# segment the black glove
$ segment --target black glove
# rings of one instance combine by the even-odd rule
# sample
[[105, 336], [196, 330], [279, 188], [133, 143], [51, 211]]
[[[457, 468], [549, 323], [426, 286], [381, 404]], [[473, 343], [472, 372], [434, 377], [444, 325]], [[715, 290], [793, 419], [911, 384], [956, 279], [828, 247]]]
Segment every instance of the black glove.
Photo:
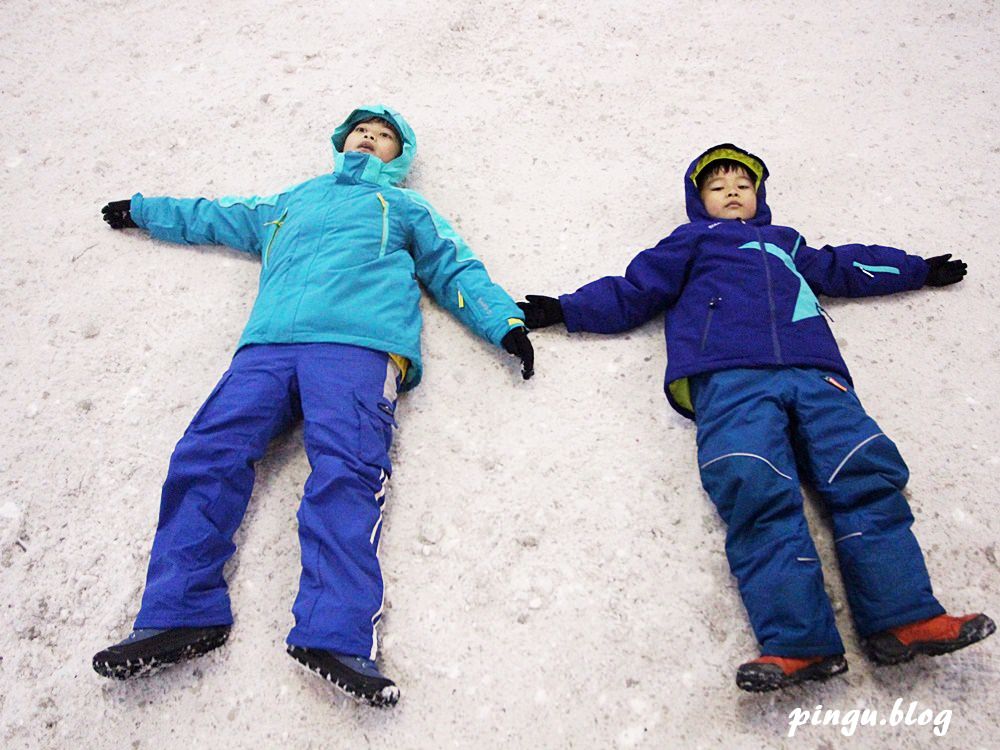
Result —
[[520, 358], [522, 365], [522, 375], [525, 380], [529, 379], [534, 373], [533, 367], [534, 359], [533, 348], [529, 340], [527, 331], [522, 325], [510, 330], [503, 338], [501, 342], [506, 351]]
[[967, 272], [967, 264], [960, 260], [949, 260], [952, 254], [947, 254], [925, 259], [930, 269], [925, 282], [925, 286], [940, 287], [956, 283], [962, 280]]
[[531, 330], [542, 328], [565, 321], [561, 304], [557, 298], [537, 295], [526, 295], [526, 302], [518, 302], [517, 304], [525, 314], [525, 325]]
[[134, 228], [138, 226], [132, 219], [130, 215], [130, 200], [111, 201], [101, 209], [103, 218], [113, 229]]

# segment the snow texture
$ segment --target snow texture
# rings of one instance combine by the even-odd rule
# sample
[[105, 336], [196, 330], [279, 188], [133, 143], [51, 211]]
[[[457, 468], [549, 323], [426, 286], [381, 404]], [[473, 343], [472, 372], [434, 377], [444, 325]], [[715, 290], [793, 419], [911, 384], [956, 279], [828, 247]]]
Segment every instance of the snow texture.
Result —
[[[848, 650], [850, 672], [827, 683], [757, 697], [735, 687], [735, 667], [757, 651], [723, 554], [723, 528], [698, 481], [692, 425], [670, 411], [660, 390], [665, 357], [659, 320], [617, 337], [536, 332], [537, 375], [522, 383], [515, 364], [425, 299], [425, 384], [401, 400], [382, 558], [387, 585], [381, 665], [403, 691], [391, 712], [361, 708], [297, 668], [283, 647], [300, 566], [294, 515], [308, 471], [298, 428], [277, 440], [264, 460], [228, 575], [237, 620], [229, 644], [208, 656], [131, 683], [101, 679], [90, 668], [91, 654], [126, 635], [138, 605], [168, 456], [192, 415], [226, 366], [255, 295], [255, 261], [225, 248], [173, 246], [104, 225], [99, 207], [135, 191], [182, 196], [269, 193], [330, 169], [329, 134], [343, 116], [359, 103], [384, 102], [401, 110], [417, 130], [421, 150], [411, 182], [449, 218], [512, 295], [561, 293], [612, 272], [685, 220], [680, 175], [692, 157], [710, 144], [732, 140], [767, 159], [775, 221], [799, 228], [813, 244], [881, 241], [927, 256], [951, 251], [970, 263], [961, 285], [879, 299], [826, 302], [863, 401], [909, 462], [915, 526], [939, 597], [949, 610], [1000, 613], [996, 476], [999, 468], [997, 195], [1000, 10], [992, 0], [855, 2], [546, 2], [459, 0], [380, 3], [6, 0], [0, 30], [0, 199], [6, 209], [0, 294], [4, 430], [0, 437], [0, 737], [3, 748], [397, 747], [401, 748], [816, 747], [987, 747], [1000, 723], [998, 637], [955, 655], [877, 670], [863, 658], [845, 606], [828, 527], [810, 502], [809, 513]], [[888, 714], [897, 698], [954, 714], [947, 736], [935, 738], [928, 726], [862, 727], [847, 741], [835, 726], [806, 726], [787, 739], [790, 710], [872, 708]]]

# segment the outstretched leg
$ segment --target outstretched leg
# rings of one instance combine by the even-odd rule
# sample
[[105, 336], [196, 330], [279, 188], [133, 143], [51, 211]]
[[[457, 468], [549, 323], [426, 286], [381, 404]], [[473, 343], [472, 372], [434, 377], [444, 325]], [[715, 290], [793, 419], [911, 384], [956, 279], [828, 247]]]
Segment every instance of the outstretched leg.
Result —
[[703, 484], [727, 525], [726, 552], [763, 655], [782, 657], [812, 657], [842, 654], [844, 649], [824, 587], [821, 566], [803, 514], [802, 501], [789, 434], [785, 401], [787, 389], [780, 370], [736, 369], [690, 379], [698, 429], [698, 458]]
[[152, 550], [141, 608], [135, 623], [135, 629], [156, 629], [229, 625], [233, 621], [222, 567], [236, 549], [231, 540], [245, 513], [255, 479], [254, 462], [262, 457], [270, 440], [291, 422], [296, 408], [294, 371], [288, 351], [282, 346], [265, 345], [241, 348], [175, 448], [162, 492], [160, 516]]
[[895, 445], [868, 416], [854, 392], [839, 375], [805, 368], [791, 371], [795, 378], [796, 443], [813, 485], [832, 513], [836, 550], [850, 606], [859, 634], [863, 637], [897, 626], [945, 613], [933, 594], [922, 552], [911, 530], [913, 517], [902, 490], [908, 480], [908, 470]]
[[304, 441], [312, 469], [298, 513], [302, 568], [299, 592], [293, 607], [295, 625], [287, 639], [289, 646], [329, 651], [338, 654], [375, 659], [377, 648], [376, 628], [382, 612], [383, 582], [377, 554], [381, 532], [385, 485], [391, 470], [388, 453], [392, 437], [398, 371], [386, 354], [346, 344], [311, 345], [300, 359], [298, 369], [304, 421]]

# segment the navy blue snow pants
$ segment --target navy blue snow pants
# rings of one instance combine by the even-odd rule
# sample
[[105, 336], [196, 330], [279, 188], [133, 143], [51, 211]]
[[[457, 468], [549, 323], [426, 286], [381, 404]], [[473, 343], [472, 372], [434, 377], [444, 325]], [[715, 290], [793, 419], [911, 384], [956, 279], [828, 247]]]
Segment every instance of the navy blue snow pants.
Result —
[[222, 567], [235, 551], [232, 538], [245, 513], [254, 483], [254, 465], [264, 454], [271, 439], [298, 419], [303, 418], [303, 437], [311, 470], [297, 514], [302, 564], [299, 592], [293, 607], [295, 625], [287, 639], [290, 644], [373, 658], [377, 649], [376, 627], [382, 611], [383, 583], [377, 556], [394, 418], [398, 368], [385, 353], [349, 345], [320, 343], [252, 345], [241, 349], [176, 446], [162, 493], [160, 515], [136, 629], [231, 624], [232, 614]]
[[923, 556], [910, 528], [914, 518], [902, 493], [909, 473], [894, 443], [884, 435], [841, 376], [809, 367], [776, 369], [732, 369], [689, 379], [697, 424], [698, 461], [703, 485], [727, 525], [726, 552], [762, 654], [789, 657], [807, 657], [845, 652], [824, 587], [821, 565], [804, 517], [799, 470], [830, 512], [838, 560], [855, 625], [861, 637], [945, 612], [933, 595]]

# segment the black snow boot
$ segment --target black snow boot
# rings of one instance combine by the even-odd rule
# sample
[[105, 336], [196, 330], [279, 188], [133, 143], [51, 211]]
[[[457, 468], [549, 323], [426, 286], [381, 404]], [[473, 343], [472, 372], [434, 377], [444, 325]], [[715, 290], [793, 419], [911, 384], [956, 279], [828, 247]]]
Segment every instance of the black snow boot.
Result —
[[93, 658], [93, 668], [100, 675], [111, 678], [122, 679], [148, 675], [168, 665], [204, 654], [224, 644], [228, 637], [231, 625], [204, 627], [182, 627], [166, 629], [142, 629], [134, 631], [124, 640], [97, 653]]
[[738, 667], [736, 680], [738, 687], [749, 692], [766, 692], [784, 688], [807, 681], [824, 680], [847, 671], [848, 666], [843, 654], [838, 654], [820, 657], [796, 658], [770, 656], [766, 655]]
[[382, 675], [372, 660], [361, 657], [341, 655], [325, 650], [288, 645], [287, 651], [289, 655], [307, 669], [319, 675], [353, 698], [376, 707], [389, 708], [396, 704], [400, 696], [400, 691], [394, 682]]
[[868, 637], [863, 644], [869, 657], [878, 665], [891, 665], [909, 661], [918, 655], [938, 656], [966, 647], [984, 639], [995, 632], [996, 626], [992, 619], [981, 613], [959, 616], [941, 615], [894, 628]]

